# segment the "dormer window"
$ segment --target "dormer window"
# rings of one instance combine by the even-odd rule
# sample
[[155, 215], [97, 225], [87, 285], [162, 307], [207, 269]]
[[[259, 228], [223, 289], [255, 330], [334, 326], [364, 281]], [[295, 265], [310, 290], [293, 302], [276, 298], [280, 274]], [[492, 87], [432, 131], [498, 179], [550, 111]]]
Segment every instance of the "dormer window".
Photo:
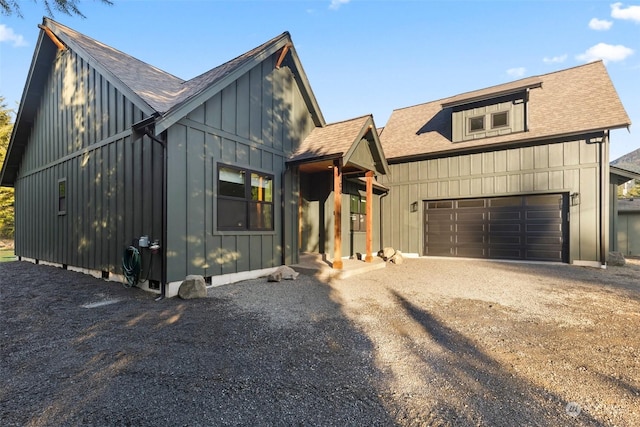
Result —
[[478, 116], [480, 117], [475, 117], [469, 118], [469, 132], [474, 132], [481, 131], [485, 130], [485, 116]]
[[513, 133], [527, 131], [527, 112], [530, 90], [540, 88], [542, 84], [538, 78], [529, 78], [512, 85], [506, 89], [492, 92], [491, 88], [463, 94], [449, 99], [442, 104], [443, 114], [451, 114], [451, 141], [455, 143], [501, 136]]
[[493, 129], [498, 128], [505, 127], [509, 125], [508, 118], [509, 115], [507, 110], [503, 112], [495, 113], [491, 115], [491, 128]]

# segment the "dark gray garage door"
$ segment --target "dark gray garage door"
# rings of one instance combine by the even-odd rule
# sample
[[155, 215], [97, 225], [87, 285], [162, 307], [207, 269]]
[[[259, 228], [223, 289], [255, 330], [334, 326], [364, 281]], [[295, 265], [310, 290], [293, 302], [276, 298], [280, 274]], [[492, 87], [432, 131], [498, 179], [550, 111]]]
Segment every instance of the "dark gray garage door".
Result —
[[541, 195], [515, 196], [487, 198], [429, 201], [424, 201], [424, 255], [483, 258], [568, 262], [568, 241], [566, 234], [568, 230], [568, 194], [545, 194]]

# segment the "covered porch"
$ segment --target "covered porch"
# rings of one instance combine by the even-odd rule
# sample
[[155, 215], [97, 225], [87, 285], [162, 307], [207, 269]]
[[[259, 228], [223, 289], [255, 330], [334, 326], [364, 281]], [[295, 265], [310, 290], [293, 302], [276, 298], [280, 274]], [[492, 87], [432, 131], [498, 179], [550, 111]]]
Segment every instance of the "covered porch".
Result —
[[366, 116], [314, 129], [288, 163], [288, 167], [296, 170], [299, 178], [298, 211], [298, 252], [305, 254], [319, 254], [337, 270], [344, 268], [344, 259], [355, 258], [371, 264], [375, 254], [380, 247], [380, 198], [385, 196], [388, 189], [376, 181], [376, 176], [388, 174], [388, 166], [380, 145], [376, 128], [372, 116]]

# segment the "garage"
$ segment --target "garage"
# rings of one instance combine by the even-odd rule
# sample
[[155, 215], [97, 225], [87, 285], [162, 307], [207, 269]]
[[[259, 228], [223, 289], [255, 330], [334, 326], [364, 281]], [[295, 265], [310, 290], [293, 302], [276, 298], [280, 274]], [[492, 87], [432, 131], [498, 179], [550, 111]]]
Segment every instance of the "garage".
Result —
[[424, 255], [437, 256], [542, 261], [568, 262], [568, 193], [524, 195], [502, 197], [424, 201]]

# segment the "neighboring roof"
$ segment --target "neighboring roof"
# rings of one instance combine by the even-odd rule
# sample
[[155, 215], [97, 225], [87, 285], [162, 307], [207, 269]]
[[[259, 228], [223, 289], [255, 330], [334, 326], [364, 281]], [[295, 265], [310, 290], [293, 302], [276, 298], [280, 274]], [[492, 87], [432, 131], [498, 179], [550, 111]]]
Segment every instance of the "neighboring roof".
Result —
[[[598, 61], [560, 71], [524, 79], [415, 106], [394, 110], [380, 136], [387, 158], [400, 160], [405, 157], [442, 154], [449, 152], [473, 150], [482, 147], [504, 144], [530, 143], [549, 138], [558, 138], [630, 126], [631, 122], [616, 92], [602, 61]], [[498, 97], [516, 89], [529, 90], [529, 100], [527, 104], [527, 119], [528, 131], [474, 140], [453, 143], [450, 138], [451, 132], [451, 106], [486, 98], [493, 94]]]
[[380, 159], [381, 172], [388, 173], [388, 167], [373, 119], [372, 114], [315, 128], [314, 128], [291, 156], [288, 162], [295, 163], [313, 162], [322, 159], [333, 159], [342, 158], [346, 164], [362, 139], [369, 136], [374, 144], [374, 157]]
[[17, 175], [19, 164], [31, 131], [31, 124], [35, 117], [44, 85], [57, 49], [53, 42], [45, 34], [46, 28], [66, 46], [88, 62], [148, 116], [157, 117], [155, 131], [157, 135], [186, 115], [263, 60], [279, 51], [286, 54], [285, 62], [294, 73], [302, 95], [307, 104], [316, 126], [323, 126], [325, 122], [291, 40], [290, 34], [286, 32], [239, 56], [190, 80], [184, 80], [102, 43], [48, 18], [44, 19], [16, 120], [5, 162], [0, 173], [0, 185], [13, 185]]
[[631, 212], [640, 212], [640, 199], [636, 198], [631, 198], [627, 199], [617, 199], [618, 209], [618, 213]]
[[637, 173], [640, 173], [640, 149], [636, 149], [612, 161], [609, 165]]
[[640, 172], [627, 168], [614, 165], [611, 162], [610, 167], [610, 177], [611, 181], [617, 185], [621, 185], [633, 179], [640, 179]]

